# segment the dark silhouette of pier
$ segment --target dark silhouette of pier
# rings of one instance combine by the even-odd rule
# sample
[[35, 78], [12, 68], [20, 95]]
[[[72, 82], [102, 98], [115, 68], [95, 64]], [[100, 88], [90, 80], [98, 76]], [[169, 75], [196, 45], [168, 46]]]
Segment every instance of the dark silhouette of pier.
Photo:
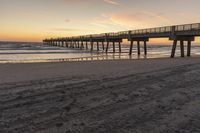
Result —
[[52, 38], [43, 40], [43, 43], [48, 45], [64, 47], [84, 49], [93, 51], [94, 49], [94, 45], [96, 45], [96, 51], [102, 50], [107, 53], [110, 46], [111, 44], [112, 46], [113, 53], [115, 53], [117, 49], [116, 50], [116, 45], [118, 45], [118, 52], [122, 53], [121, 47], [123, 39], [127, 39], [130, 43], [130, 48], [129, 55], [132, 55], [132, 51], [134, 44], [135, 43], [136, 43], [137, 49], [137, 54], [140, 55], [141, 44], [143, 44], [144, 51], [144, 55], [147, 55], [147, 42], [148, 42], [150, 38], [169, 38], [169, 40], [173, 41], [171, 54], [171, 58], [174, 58], [178, 42], [180, 42], [180, 47], [181, 57], [185, 57], [184, 46], [186, 41], [187, 45], [187, 57], [191, 56], [191, 42], [194, 41], [196, 36], [200, 36], [200, 23], [196, 23], [194, 24], [190, 24], [180, 25], [161, 27], [144, 29], [136, 30], [124, 31], [113, 33], [108, 33], [98, 34], [79, 36], [70, 37], [58, 38]]

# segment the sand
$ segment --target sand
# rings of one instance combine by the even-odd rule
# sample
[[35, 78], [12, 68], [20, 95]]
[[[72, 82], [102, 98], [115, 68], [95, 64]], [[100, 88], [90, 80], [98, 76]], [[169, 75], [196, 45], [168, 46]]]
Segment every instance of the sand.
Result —
[[177, 58], [175, 59], [154, 59], [111, 61], [75, 62], [49, 63], [13, 64], [0, 64], [0, 133], [200, 133], [200, 127], [200, 58]]

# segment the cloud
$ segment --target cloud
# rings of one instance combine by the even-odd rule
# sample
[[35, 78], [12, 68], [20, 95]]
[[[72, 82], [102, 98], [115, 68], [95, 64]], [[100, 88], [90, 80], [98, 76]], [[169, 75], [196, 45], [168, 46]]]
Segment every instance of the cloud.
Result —
[[107, 25], [100, 22], [92, 22], [91, 24], [95, 26], [102, 27], [103, 28], [107, 28], [108, 26]]
[[110, 20], [114, 23], [128, 28], [135, 29], [149, 28], [154, 27], [167, 25], [171, 24], [169, 19], [166, 17], [159, 14], [154, 13], [150, 12], [138, 12], [140, 13], [126, 14], [122, 14], [124, 13], [118, 14], [113, 14], [110, 16]]
[[162, 21], [170, 24], [171, 22], [171, 20], [165, 16], [163, 15], [165, 14], [159, 13], [155, 13], [148, 11], [143, 11], [143, 13], [147, 15], [153, 17], [151, 18], [156, 18]]
[[105, 0], [103, 1], [109, 4], [116, 5], [117, 6], [121, 4], [113, 0]]
[[127, 14], [119, 13], [117, 14], [112, 14], [110, 15], [110, 19], [112, 22], [112, 23], [122, 26], [122, 27], [133, 28], [135, 29], [136, 28], [146, 27], [147, 23], [146, 25], [146, 22], [143, 21], [141, 17], [135, 14]]
[[140, 11], [142, 12], [133, 13], [129, 13], [125, 12], [121, 13], [117, 13], [105, 14], [101, 15], [101, 17], [97, 18], [95, 18], [91, 24], [105, 28], [116, 27], [119, 29], [125, 30], [129, 29], [138, 29], [155, 27], [160, 26], [168, 25], [172, 24], [171, 20], [163, 14], [146, 11]]

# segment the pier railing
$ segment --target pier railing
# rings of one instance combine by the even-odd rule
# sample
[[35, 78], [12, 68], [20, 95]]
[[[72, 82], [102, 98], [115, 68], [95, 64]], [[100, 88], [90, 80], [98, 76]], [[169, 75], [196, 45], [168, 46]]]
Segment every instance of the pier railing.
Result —
[[197, 24], [192, 24], [180, 25], [176, 26], [175, 31], [187, 31], [200, 30], [200, 23], [195, 23]]
[[[78, 39], [83, 38], [87, 39], [96, 38], [121, 38], [125, 39], [129, 37], [129, 36], [140, 35], [145, 35], [158, 34], [169, 33], [169, 34], [173, 32], [177, 32], [192, 31], [196, 31], [200, 30], [200, 23], [196, 23], [192, 24], [179, 25], [171, 26], [160, 27], [152, 28], [142, 29], [136, 30], [122, 31], [118, 32], [114, 32], [98, 34], [94, 34], [78, 36], [68, 37], [64, 39]], [[45, 40], [59, 40], [64, 38], [53, 38], [55, 39], [50, 38]]]

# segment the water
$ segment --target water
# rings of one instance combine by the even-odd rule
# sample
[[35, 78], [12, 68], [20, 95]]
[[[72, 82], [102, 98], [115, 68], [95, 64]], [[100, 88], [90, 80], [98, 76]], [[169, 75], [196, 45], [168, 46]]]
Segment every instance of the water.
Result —
[[[116, 52], [114, 55], [112, 52], [112, 45], [110, 45], [110, 48], [108, 54], [105, 54], [105, 53], [101, 51], [97, 52], [96, 51], [92, 52], [84, 50], [72, 49], [60, 47], [55, 47], [43, 45], [40, 43], [22, 43], [0, 42], [0, 63], [18, 63], [39, 62], [50, 62], [71, 61], [76, 61], [97, 60], [103, 60], [124, 59], [132, 59], [153, 58], [161, 58], [170, 57], [171, 47], [171, 45], [148, 45], [148, 55], [144, 57], [143, 51], [143, 47], [141, 47], [141, 54], [139, 57], [137, 54], [136, 46], [134, 46], [133, 51], [133, 55], [129, 57], [128, 51], [129, 53], [129, 45], [122, 45], [122, 53], [118, 53], [118, 48], [116, 45]], [[196, 46], [192, 46], [192, 56], [196, 56], [200, 55], [200, 46], [194, 45]], [[180, 56], [180, 50], [178, 46], [177, 49], [176, 56]], [[96, 49], [96, 47], [93, 48]], [[186, 47], [185, 50], [187, 49]]]

